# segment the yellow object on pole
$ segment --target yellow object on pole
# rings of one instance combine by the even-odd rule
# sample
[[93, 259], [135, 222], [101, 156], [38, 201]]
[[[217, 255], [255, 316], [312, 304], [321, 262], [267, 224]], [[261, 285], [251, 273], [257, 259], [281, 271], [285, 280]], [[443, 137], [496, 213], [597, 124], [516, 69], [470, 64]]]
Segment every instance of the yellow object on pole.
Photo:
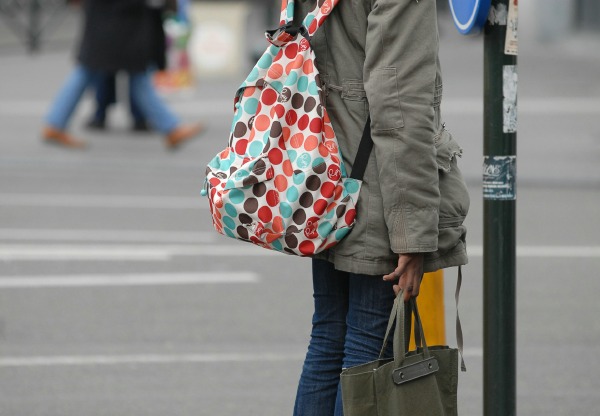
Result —
[[[420, 287], [420, 293], [417, 298], [417, 302], [427, 344], [432, 346], [437, 345], [446, 345], [445, 322], [444, 299], [444, 291], [443, 270], [439, 270], [435, 272], [425, 274]], [[415, 349], [414, 333], [411, 333], [410, 346], [410, 350]]]

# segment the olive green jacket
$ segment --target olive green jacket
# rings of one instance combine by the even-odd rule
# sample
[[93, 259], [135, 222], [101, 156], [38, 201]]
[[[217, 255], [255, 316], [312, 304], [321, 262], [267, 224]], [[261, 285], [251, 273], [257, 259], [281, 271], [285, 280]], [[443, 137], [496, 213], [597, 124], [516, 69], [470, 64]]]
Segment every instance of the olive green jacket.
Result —
[[[320, 73], [327, 108], [347, 167], [350, 172], [367, 118], [371, 116], [371, 133], [374, 145], [363, 181], [357, 209], [357, 221], [352, 231], [340, 244], [318, 256], [333, 262], [338, 270], [356, 273], [378, 275], [390, 273], [396, 268], [399, 253], [425, 253], [425, 272], [467, 263], [464, 220], [468, 210], [470, 198], [455, 159], [463, 151], [443, 127], [440, 115], [442, 81], [438, 55], [438, 33], [435, 0], [341, 0], [311, 42], [317, 58], [316, 66]], [[298, 24], [315, 5], [316, 0], [296, 0], [295, 20]]]

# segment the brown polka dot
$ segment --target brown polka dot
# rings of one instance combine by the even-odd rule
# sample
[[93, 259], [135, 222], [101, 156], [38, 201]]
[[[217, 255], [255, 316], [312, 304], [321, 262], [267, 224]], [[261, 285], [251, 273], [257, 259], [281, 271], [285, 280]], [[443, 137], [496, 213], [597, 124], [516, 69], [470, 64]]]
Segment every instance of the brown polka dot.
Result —
[[304, 109], [307, 113], [313, 110], [317, 104], [317, 101], [312, 97], [308, 97], [310, 98], [307, 98], [305, 103], [304, 105]]
[[261, 175], [265, 172], [266, 168], [266, 163], [261, 159], [256, 162], [252, 170], [252, 172], [256, 175]]
[[286, 235], [285, 240], [285, 241], [288, 247], [292, 248], [296, 248], [298, 244], [298, 240], [296, 236], [292, 234], [288, 235]]
[[299, 109], [303, 106], [304, 102], [304, 98], [303, 97], [300, 93], [297, 93], [293, 95], [292, 100], [292, 107], [295, 109]]
[[278, 121], [274, 121], [271, 126], [270, 135], [272, 137], [277, 138], [281, 136], [282, 132], [282, 127], [280, 122]]
[[251, 214], [257, 211], [258, 207], [258, 201], [254, 198], [248, 198], [244, 203], [244, 209], [246, 212]]
[[325, 162], [324, 162], [312, 167], [313, 171], [317, 174], [323, 174], [326, 170], [327, 166]]
[[299, 209], [293, 214], [293, 219], [296, 224], [303, 224], [306, 219], [306, 215], [304, 211], [305, 210]]
[[336, 215], [338, 218], [343, 216], [345, 212], [346, 208], [346, 206], [345, 205], [341, 205], [336, 208]]
[[318, 190], [319, 189], [321, 185], [321, 181], [317, 175], [310, 175], [306, 180], [306, 186], [309, 190], [314, 191]]
[[249, 238], [249, 234], [247, 228], [243, 226], [238, 226], [236, 230], [236, 231], [241, 238], [248, 240]]
[[283, 102], [284, 103], [289, 101], [291, 97], [292, 94], [290, 89], [288, 87], [284, 87], [278, 99], [279, 102]]
[[301, 206], [305, 208], [312, 206], [313, 202], [313, 197], [311, 193], [309, 192], [304, 192], [300, 197], [299, 201]]
[[253, 188], [253, 194], [257, 197], [261, 197], [265, 194], [267, 190], [265, 184], [263, 183], [257, 183]]
[[249, 177], [245, 177], [242, 182], [244, 187], [253, 185], [257, 183], [258, 183], [258, 178], [257, 180], [256, 176], [247, 176]]
[[248, 122], [248, 126], [251, 130], [253, 128], [253, 124], [255, 119], [255, 116], [252, 116]]
[[243, 224], [250, 224], [253, 222], [252, 218], [248, 215], [244, 213], [240, 213], [238, 217], [240, 222]]
[[235, 127], [234, 130], [234, 137], [239, 138], [243, 137], [246, 133], [247, 132], [247, 128], [246, 124], [242, 122], [238, 122]]
[[286, 234], [294, 234], [299, 232], [300, 231], [299, 228], [292, 224], [286, 230]]
[[318, 117], [323, 117], [323, 107], [322, 105], [318, 105], [317, 108], [317, 114], [320, 116]]

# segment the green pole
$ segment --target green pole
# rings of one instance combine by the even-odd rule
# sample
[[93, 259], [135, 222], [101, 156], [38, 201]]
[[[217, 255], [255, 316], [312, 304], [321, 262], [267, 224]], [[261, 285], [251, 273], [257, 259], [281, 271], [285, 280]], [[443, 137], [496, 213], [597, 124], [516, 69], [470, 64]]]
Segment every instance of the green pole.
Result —
[[517, 83], [516, 62], [517, 0], [492, 0], [489, 18], [485, 26], [484, 45], [484, 163], [483, 185], [484, 205], [484, 409], [484, 416], [510, 416], [516, 414], [516, 180], [516, 102]]

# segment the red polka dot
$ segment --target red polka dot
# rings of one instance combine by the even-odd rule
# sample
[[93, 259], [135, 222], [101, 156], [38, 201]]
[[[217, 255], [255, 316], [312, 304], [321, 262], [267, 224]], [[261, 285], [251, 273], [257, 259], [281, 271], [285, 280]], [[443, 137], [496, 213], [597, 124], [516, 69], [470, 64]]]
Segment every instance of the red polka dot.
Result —
[[314, 19], [310, 25], [309, 28], [309, 32], [313, 33], [316, 30], [317, 26], [317, 19]]
[[291, 126], [295, 125], [295, 124], [297, 120], [297, 113], [293, 110], [289, 110], [286, 114], [286, 115], [285, 119], [288, 125]]
[[333, 139], [335, 135], [333, 128], [329, 124], [325, 124], [323, 129], [325, 137], [328, 139]]
[[304, 130], [308, 127], [310, 119], [308, 115], [306, 114], [304, 114], [298, 121], [298, 127], [300, 130]]
[[278, 104], [276, 106], [272, 108], [270, 114], [272, 119], [273, 118], [277, 118], [281, 119], [285, 113], [285, 110], [283, 106], [284, 105]]
[[279, 147], [283, 149], [285, 149], [285, 143], [289, 140], [291, 133], [291, 132], [290, 128], [286, 127], [283, 127], [282, 130], [282, 136], [279, 141], [278, 144]]
[[313, 60], [308, 60], [304, 62], [303, 67], [303, 71], [305, 74], [309, 74], [313, 72], [314, 70]]
[[283, 163], [283, 168], [284, 174], [288, 176], [292, 176], [293, 174], [293, 168], [290, 160], [288, 159], [286, 159]]
[[297, 148], [296, 149], [301, 147], [304, 141], [304, 137], [302, 133], [295, 133], [290, 139], [290, 143], [293, 148]]
[[226, 149], [222, 151], [219, 155], [220, 158], [223, 159], [227, 159], [229, 156], [230, 152], [230, 148], [226, 148]]
[[283, 74], [283, 67], [279, 64], [273, 64], [269, 69], [267, 74], [269, 78], [273, 79], [277, 79], [281, 77]]
[[333, 196], [335, 189], [335, 185], [331, 182], [325, 182], [321, 187], [320, 191], [324, 198], [330, 198]]
[[256, 91], [256, 87], [248, 87], [244, 89], [243, 96], [246, 97], [251, 97], [254, 93]]
[[327, 170], [327, 174], [329, 179], [333, 181], [337, 181], [339, 180], [341, 176], [341, 172], [340, 168], [336, 165], [330, 165]]
[[266, 200], [269, 206], [273, 207], [277, 205], [279, 202], [279, 194], [276, 190], [271, 190], [267, 192], [266, 196]]
[[290, 58], [288, 59], [292, 59], [297, 55], [298, 51], [298, 44], [294, 43], [290, 43], [284, 48], [286, 57]]
[[309, 241], [303, 241], [299, 246], [299, 251], [304, 255], [308, 256], [314, 254], [315, 248], [315, 246], [313, 242]]
[[274, 148], [269, 151], [268, 156], [270, 162], [274, 165], [279, 165], [283, 160], [283, 155], [280, 149]]
[[304, 148], [308, 151], [311, 151], [317, 148], [318, 144], [318, 139], [316, 136], [312, 135], [308, 137], [307, 137], [304, 144]]
[[280, 238], [279, 234], [273, 233], [269, 233], [266, 235], [266, 239], [267, 243], [271, 244], [274, 241]]
[[261, 100], [263, 104], [269, 106], [273, 104], [277, 101], [278, 95], [276, 91], [272, 89], [269, 88], [264, 90], [262, 95]]
[[325, 211], [327, 207], [327, 201], [324, 199], [320, 199], [316, 201], [313, 207], [314, 210], [317, 215], [322, 215]]
[[329, 155], [329, 151], [325, 145], [321, 144], [319, 144], [319, 152], [322, 157], [326, 157]]
[[353, 209], [351, 209], [347, 211], [345, 215], [345, 220], [346, 224], [350, 225], [353, 223], [356, 216], [356, 211]]
[[298, 55], [291, 64], [293, 69], [296, 69], [302, 67], [304, 62], [304, 58], [302, 55]]
[[334, 195], [336, 200], [339, 199], [343, 192], [343, 187], [341, 185], [337, 185], [339, 186], [336, 186], [335, 193]]
[[269, 128], [270, 124], [270, 120], [268, 116], [267, 116], [263, 114], [255, 118], [254, 124], [254, 128], [255, 128], [259, 131], [265, 131]]
[[284, 225], [282, 217], [278, 216], [275, 216], [272, 221], [273, 229], [276, 233], [280, 233], [284, 231]]
[[240, 155], [241, 155], [245, 154], [247, 148], [248, 142], [248, 140], [242, 139], [238, 141], [235, 146], [235, 152]]
[[280, 49], [278, 53], [273, 60], [275, 62], [281, 59], [283, 55], [283, 49]]
[[283, 192], [287, 189], [288, 185], [288, 183], [287, 178], [283, 175], [277, 175], [274, 180], [274, 181], [276, 188], [279, 192]]
[[315, 133], [320, 133], [322, 130], [322, 122], [320, 118], [314, 118], [310, 123], [310, 130]]
[[268, 207], [261, 207], [258, 211], [258, 215], [260, 220], [264, 223], [268, 223], [272, 218], [272, 212], [270, 208]]

